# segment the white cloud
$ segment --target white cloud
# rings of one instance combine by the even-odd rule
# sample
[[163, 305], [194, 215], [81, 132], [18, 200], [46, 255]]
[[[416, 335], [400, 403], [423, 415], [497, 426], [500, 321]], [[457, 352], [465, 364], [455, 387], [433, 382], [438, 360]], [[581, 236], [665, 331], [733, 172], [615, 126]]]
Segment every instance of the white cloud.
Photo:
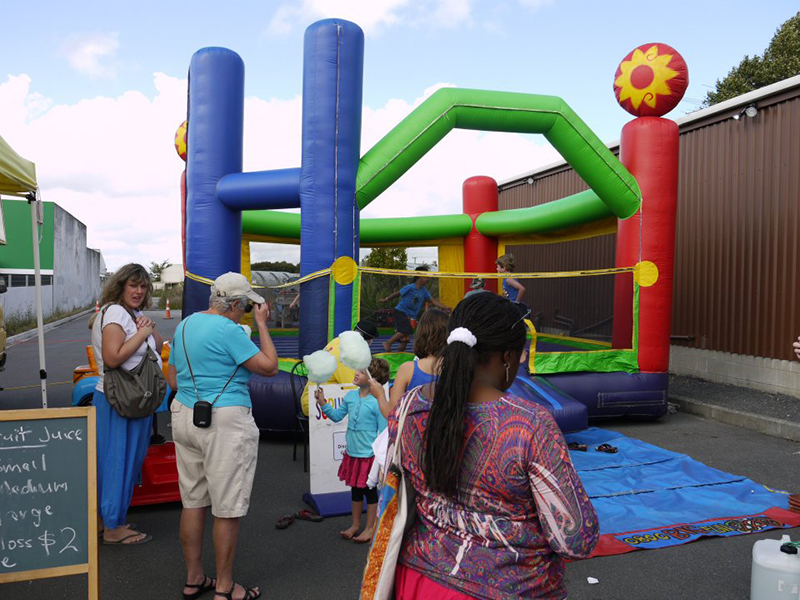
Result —
[[[31, 79], [27, 75], [11, 76], [0, 84], [0, 131], [8, 143], [26, 158], [35, 162], [44, 200], [56, 202], [88, 226], [88, 246], [101, 249], [110, 270], [134, 259], [145, 264], [165, 259], [181, 262], [180, 176], [184, 166], [173, 147], [174, 131], [185, 118], [187, 81], [156, 72], [151, 91], [129, 91], [115, 98], [101, 97], [56, 106], [33, 91]], [[363, 212], [367, 218], [461, 213], [461, 183], [472, 175], [489, 175], [499, 180], [553, 161], [558, 155], [540, 138], [522, 135], [454, 130]], [[249, 171], [300, 166], [302, 99], [298, 96], [291, 99], [245, 98], [244, 166]], [[426, 90], [413, 102], [395, 99], [378, 108], [363, 108], [362, 155], [435, 90], [450, 84], [440, 83]], [[299, 258], [299, 246], [259, 246], [253, 249], [254, 260]]]
[[546, 6], [549, 6], [553, 4], [554, 0], [519, 0], [519, 3], [523, 6], [535, 10], [537, 10]]
[[45, 200], [57, 203], [88, 226], [88, 246], [101, 249], [107, 264], [112, 269], [132, 260], [143, 262], [168, 259], [180, 263], [180, 176], [183, 166], [173, 147], [174, 132], [185, 117], [187, 82], [161, 74], [154, 74], [154, 91], [150, 95], [137, 91], [129, 91], [116, 98], [85, 99], [71, 105], [55, 105], [30, 90], [31, 79], [24, 75], [10, 77], [0, 85], [0, 131], [8, 143], [24, 157], [36, 163], [38, 180]]
[[471, 12], [471, 2], [468, 0], [439, 0], [433, 14], [435, 21], [441, 25], [448, 28], [454, 27], [469, 19]]
[[63, 46], [62, 52], [67, 59], [71, 67], [79, 73], [93, 77], [115, 77], [117, 65], [114, 60], [119, 46], [119, 35], [115, 32], [109, 33], [87, 34], [71, 34]]
[[367, 35], [376, 35], [384, 28], [400, 24], [430, 27], [452, 28], [469, 21], [473, 0], [418, 0], [414, 2], [407, 0], [343, 0], [333, 3], [328, 0], [302, 0], [301, 2], [281, 4], [274, 14], [267, 28], [267, 34], [275, 36], [283, 36], [288, 34], [296, 27], [304, 27], [318, 19], [327, 18], [343, 18], [357, 23]]

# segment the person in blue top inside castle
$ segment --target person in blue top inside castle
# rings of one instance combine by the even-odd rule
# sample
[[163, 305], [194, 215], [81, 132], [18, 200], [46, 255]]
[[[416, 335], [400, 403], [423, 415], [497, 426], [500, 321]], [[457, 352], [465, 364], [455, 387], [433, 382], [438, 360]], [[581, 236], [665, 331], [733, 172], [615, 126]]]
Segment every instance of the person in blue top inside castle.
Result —
[[[427, 276], [416, 276], [414, 283], [406, 285], [398, 291], [380, 299], [380, 302], [388, 302], [397, 297], [401, 298], [393, 311], [395, 334], [388, 340], [383, 342], [383, 347], [387, 352], [391, 352], [394, 343], [399, 341], [397, 352], [404, 352], [413, 332], [411, 320], [416, 320], [419, 313], [427, 300], [449, 313], [451, 309], [432, 296], [426, 286], [431, 279]], [[428, 272], [429, 268], [424, 265], [416, 267], [415, 271]]]
[[[340, 532], [341, 536], [359, 543], [365, 543], [371, 541], [376, 525], [378, 493], [376, 488], [367, 486], [367, 479], [374, 460], [372, 445], [379, 433], [387, 427], [388, 423], [381, 413], [377, 399], [370, 392], [371, 377], [383, 386], [390, 379], [390, 367], [386, 360], [379, 358], [373, 358], [367, 370], [356, 371], [353, 382], [359, 388], [346, 394], [337, 409], [330, 405], [325, 398], [321, 387], [317, 387], [314, 396], [324, 415], [336, 423], [348, 417], [348, 426], [346, 434], [346, 448], [338, 473], [339, 479], [351, 488], [352, 512], [352, 526]], [[360, 528], [363, 500], [366, 495], [367, 501], [367, 526], [360, 535], [356, 535]]]
[[[516, 304], [520, 314], [524, 314], [528, 312], [528, 306], [521, 301], [527, 289], [516, 279], [512, 277], [503, 279], [503, 295]], [[496, 269], [498, 273], [513, 273], [515, 269], [515, 263], [513, 254], [505, 254], [496, 259]]]

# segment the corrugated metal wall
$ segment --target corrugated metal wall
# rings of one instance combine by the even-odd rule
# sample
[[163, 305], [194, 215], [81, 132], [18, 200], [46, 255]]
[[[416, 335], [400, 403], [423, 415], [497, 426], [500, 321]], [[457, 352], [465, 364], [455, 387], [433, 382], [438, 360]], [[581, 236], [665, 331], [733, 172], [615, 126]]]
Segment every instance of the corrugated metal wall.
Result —
[[800, 189], [800, 97], [759, 109], [755, 118], [729, 119], [681, 134], [681, 146], [673, 333], [694, 336], [693, 347], [774, 358], [792, 359], [791, 342], [800, 332], [798, 313], [798, 244]]
[[[529, 305], [535, 315], [541, 313], [537, 326], [545, 331], [564, 327], [554, 318], [558, 315], [574, 320], [571, 333], [610, 340], [613, 309], [613, 276], [566, 279], [521, 280], [526, 289], [526, 297], [522, 299]], [[614, 266], [616, 236], [611, 235], [559, 244], [508, 246], [506, 250], [514, 254], [518, 271], [552, 271], [607, 268]], [[586, 184], [570, 169], [562, 169], [535, 180], [533, 184], [524, 183], [500, 191], [500, 209], [508, 209], [539, 205], [587, 189]]]
[[[755, 118], [716, 115], [706, 123], [695, 121], [681, 126], [681, 146], [673, 319], [672, 334], [694, 338], [684, 344], [705, 349], [782, 359], [794, 359], [791, 342], [800, 332], [800, 282], [798, 278], [800, 216], [800, 90], [795, 89], [792, 96], [764, 100]], [[614, 235], [589, 240], [544, 246], [524, 246], [509, 248], [515, 254], [519, 270], [546, 270], [608, 267], [614, 264]], [[531, 206], [563, 197], [586, 188], [571, 169], [556, 169], [536, 175], [534, 184], [510, 184], [500, 191], [500, 209]], [[555, 297], [542, 296], [542, 305], [550, 311], [557, 305], [569, 306], [577, 314], [586, 313], [586, 321], [611, 312], [610, 295], [603, 290], [580, 295], [580, 303], [556, 293]]]

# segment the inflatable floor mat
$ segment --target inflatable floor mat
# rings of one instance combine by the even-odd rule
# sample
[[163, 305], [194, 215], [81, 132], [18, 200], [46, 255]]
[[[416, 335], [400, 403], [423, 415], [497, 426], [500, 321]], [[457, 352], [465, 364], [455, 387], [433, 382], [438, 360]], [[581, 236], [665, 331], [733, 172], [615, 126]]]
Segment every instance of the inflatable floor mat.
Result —
[[[565, 436], [568, 443], [585, 444], [588, 451], [570, 451], [571, 458], [599, 517], [601, 538], [592, 556], [614, 555], [642, 549], [655, 549], [685, 544], [705, 536], [733, 536], [779, 528], [788, 528], [800, 525], [800, 514], [789, 511], [789, 497], [787, 493], [774, 491], [747, 478], [723, 472], [705, 465], [685, 455], [669, 451], [609, 430], [592, 428]], [[598, 451], [597, 447], [607, 444], [614, 453]]]

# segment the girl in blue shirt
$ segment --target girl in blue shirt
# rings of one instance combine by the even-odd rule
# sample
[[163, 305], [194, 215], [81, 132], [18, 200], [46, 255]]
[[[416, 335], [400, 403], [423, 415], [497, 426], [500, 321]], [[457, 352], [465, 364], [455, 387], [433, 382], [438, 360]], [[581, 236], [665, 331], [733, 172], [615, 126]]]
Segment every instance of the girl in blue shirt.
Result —
[[[513, 302], [521, 303], [525, 292], [526, 288], [515, 279], [511, 277], [503, 279], [503, 284], [504, 296]], [[496, 269], [498, 273], [513, 273], [515, 267], [514, 256], [511, 254], [505, 254], [496, 259]]]
[[[340, 406], [334, 409], [324, 397], [321, 387], [317, 388], [314, 396], [324, 415], [336, 423], [348, 416], [348, 426], [346, 436], [346, 449], [338, 473], [339, 478], [351, 488], [352, 514], [352, 526], [340, 532], [341, 537], [360, 543], [365, 543], [371, 541], [376, 525], [378, 493], [377, 489], [368, 487], [367, 480], [374, 459], [372, 444], [388, 423], [381, 413], [377, 399], [370, 392], [370, 378], [365, 369], [356, 373], [353, 383], [360, 389], [346, 393]], [[388, 362], [380, 358], [373, 358], [368, 368], [369, 372], [374, 379], [383, 385], [389, 381], [390, 371]], [[365, 495], [367, 499], [367, 525], [361, 534], [356, 536], [360, 528], [363, 503]]]

